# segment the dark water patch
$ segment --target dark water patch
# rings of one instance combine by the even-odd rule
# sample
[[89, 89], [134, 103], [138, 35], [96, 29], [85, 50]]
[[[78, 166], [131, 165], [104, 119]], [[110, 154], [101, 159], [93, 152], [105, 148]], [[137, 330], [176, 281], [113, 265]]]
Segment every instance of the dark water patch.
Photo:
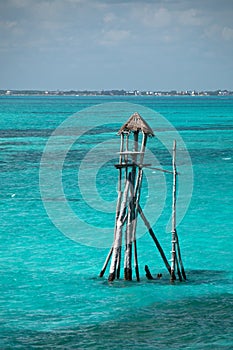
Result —
[[20, 151], [16, 152], [8, 153], [11, 162], [12, 161], [14, 163], [22, 163], [20, 164], [29, 163], [38, 164], [41, 158], [42, 152], [34, 151]]
[[153, 147], [149, 147], [150, 151], [154, 154], [156, 159], [158, 160], [160, 165], [169, 166], [171, 166], [172, 162], [172, 160], [171, 155], [167, 149], [160, 149]]
[[[75, 167], [76, 169], [78, 164], [79, 166], [79, 162], [86, 156], [87, 150], [83, 149], [85, 150], [71, 150], [67, 153], [64, 165], [64, 168]], [[104, 152], [103, 150], [103, 155], [99, 154], [97, 158], [96, 158], [94, 154], [93, 158], [86, 164], [87, 167], [91, 167], [94, 163], [94, 166], [96, 166], [96, 162], [101, 162], [103, 157], [104, 157]], [[114, 166], [117, 162], [118, 164], [118, 158], [114, 158], [116, 159], [112, 159], [104, 164], [104, 167], [109, 166]], [[111, 156], [116, 156], [113, 152], [113, 155]], [[93, 163], [90, 161], [93, 160]], [[101, 159], [100, 157], [101, 155]]]
[[201, 126], [180, 126], [176, 127], [176, 130], [181, 131], [215, 131], [219, 130], [224, 131], [228, 131], [233, 130], [233, 125], [203, 125]]
[[[53, 197], [48, 198], [44, 198], [43, 196], [43, 201], [46, 202], [79, 202], [83, 199], [77, 198], [73, 198], [61, 197], [57, 197], [51, 198]], [[40, 200], [41, 202], [41, 199], [32, 199], [35, 200]]]
[[[15, 348], [24, 349], [124, 349], [128, 347], [139, 350], [142, 349], [210, 349], [232, 349], [233, 343], [232, 333], [233, 319], [232, 313], [233, 301], [233, 295], [227, 294], [222, 294], [209, 297], [189, 298], [180, 301], [163, 303], [156, 303], [144, 308], [139, 309], [130, 312], [126, 309], [124, 314], [111, 321], [85, 326], [79, 326], [72, 328], [64, 328], [45, 332], [28, 330], [5, 330], [2, 334], [2, 349]], [[52, 317], [43, 313], [41, 316], [41, 322], [51, 321], [56, 320], [56, 316]]]
[[[4, 149], [4, 160], [1, 161], [1, 167], [0, 172], [17, 171], [25, 170], [29, 168], [39, 168], [40, 164], [43, 153], [42, 151], [37, 151], [33, 150], [21, 151], [14, 150], [8, 149]], [[86, 154], [86, 150], [70, 150], [67, 154], [65, 161], [63, 165], [63, 169], [74, 168], [78, 168], [80, 162]], [[56, 151], [52, 152], [46, 152], [46, 158], [47, 164], [43, 163], [43, 167], [54, 168], [55, 170], [58, 163], [60, 167], [59, 159], [61, 161], [64, 157], [64, 151]], [[58, 161], [54, 163], [56, 159]]]
[[[79, 202], [83, 199], [78, 198], [60, 197], [47, 197], [49, 198], [43, 197], [43, 202]], [[27, 201], [27, 203], [32, 202], [41, 202], [41, 197], [36, 197], [38, 198], [32, 197], [21, 197], [15, 196], [13, 197], [15, 202], [23, 202]], [[12, 197], [11, 196], [7, 198], [3, 197], [0, 194], [0, 199], [4, 198], [4, 200], [8, 200], [11, 201], [12, 199]]]
[[12, 129], [3, 129], [1, 130], [0, 131], [0, 137], [3, 138], [9, 138], [28, 137], [46, 137], [50, 136], [53, 131], [53, 129]]
[[233, 160], [233, 149], [229, 148], [222, 149], [210, 148], [200, 148], [196, 149], [190, 149], [188, 150], [193, 164], [205, 164], [212, 163], [216, 160], [220, 160], [222, 161], [226, 158], [231, 161]]
[[205, 269], [201, 270], [186, 270], [187, 279], [187, 283], [191, 285], [199, 285], [203, 284], [220, 285], [233, 284], [233, 280], [229, 280], [229, 275], [228, 277], [229, 272], [222, 270], [210, 270]]
[[42, 152], [34, 151], [19, 151], [15, 152], [15, 151], [8, 150], [5, 154], [4, 157], [4, 161], [2, 162], [0, 171], [2, 172], [19, 171], [23, 171], [29, 168], [38, 168], [41, 160]]
[[[31, 129], [1, 129], [0, 132], [0, 137], [3, 138], [8, 138], [29, 137], [47, 137], [51, 136], [55, 129], [33, 129], [29, 128]], [[120, 129], [118, 124], [115, 126], [108, 126], [104, 125], [96, 127], [91, 128], [86, 132], [83, 134], [94, 135], [104, 133], [109, 133], [116, 132]], [[55, 132], [55, 136], [73, 136], [77, 135], [79, 136], [82, 131], [78, 128], [74, 126], [75, 127], [69, 127], [65, 128], [59, 127]]]
[[[10, 142], [10, 141], [8, 142], [0, 142], [0, 146], [25, 146], [33, 144], [30, 142], [14, 141]], [[6, 148], [2, 148], [3, 151]]]

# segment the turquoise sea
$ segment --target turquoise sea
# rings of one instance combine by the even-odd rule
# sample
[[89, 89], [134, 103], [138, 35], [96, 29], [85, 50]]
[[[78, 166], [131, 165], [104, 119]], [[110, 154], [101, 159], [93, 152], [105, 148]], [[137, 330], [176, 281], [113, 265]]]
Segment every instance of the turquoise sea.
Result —
[[[200, 96], [180, 97], [102, 97], [60, 96], [28, 97], [0, 96], [0, 163], [1, 167], [0, 188], [1, 222], [0, 269], [1, 273], [0, 294], [0, 349], [216, 349], [233, 349], [233, 265], [232, 261], [233, 245], [233, 188], [232, 184], [233, 164], [233, 97], [228, 96], [216, 97]], [[178, 143], [178, 155], [181, 154], [178, 166], [181, 197], [179, 208], [184, 212], [177, 227], [187, 281], [170, 284], [168, 273], [148, 233], [144, 232], [138, 240], [138, 254], [141, 280], [129, 282], [121, 280], [108, 283], [108, 272], [102, 279], [98, 277], [108, 252], [113, 233], [116, 194], [117, 171], [114, 167], [118, 156], [101, 153], [102, 164], [98, 163], [92, 150], [98, 150], [99, 144], [115, 152], [114, 139], [118, 150], [119, 138], [115, 135], [124, 120], [137, 110], [156, 128], [155, 134], [160, 137], [175, 134], [182, 138], [184, 144]], [[150, 186], [155, 187], [155, 196], [147, 210], [147, 215], [166, 254], [170, 258], [170, 234], [169, 230], [171, 177], [149, 169], [142, 194], [142, 203], [146, 206]], [[157, 165], [165, 169], [170, 169], [171, 159], [168, 146], [155, 138], [148, 140]], [[162, 273], [162, 279], [149, 281], [145, 277], [144, 264], [149, 265], [152, 274]], [[155, 111], [175, 129], [170, 129], [154, 116]], [[186, 174], [187, 190], [182, 189], [182, 175]], [[184, 145], [190, 157], [190, 164], [184, 156]], [[57, 188], [59, 181], [63, 184], [61, 190]], [[139, 222], [138, 233], [144, 227]], [[111, 237], [103, 235], [109, 229]], [[124, 116], [126, 104], [129, 114]]]

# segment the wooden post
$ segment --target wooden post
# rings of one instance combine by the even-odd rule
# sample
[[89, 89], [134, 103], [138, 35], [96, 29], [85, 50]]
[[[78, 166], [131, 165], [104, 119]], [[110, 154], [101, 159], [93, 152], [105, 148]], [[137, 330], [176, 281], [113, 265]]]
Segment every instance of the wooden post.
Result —
[[143, 137], [141, 146], [140, 163], [138, 164], [142, 165], [143, 163], [145, 149], [147, 141], [147, 136], [143, 131]]
[[177, 181], [176, 183], [177, 178], [176, 163], [176, 142], [174, 139], [173, 148], [173, 156], [172, 160], [173, 172], [173, 181], [172, 200], [172, 241], [171, 260], [171, 282], [172, 282], [176, 279], [175, 275], [176, 259], [176, 211], [176, 189]]
[[177, 179], [176, 158], [176, 142], [174, 139], [173, 148], [173, 158], [172, 162], [173, 168], [173, 181], [172, 202], [172, 241], [171, 262], [171, 282], [173, 282], [176, 278], [175, 274], [175, 270], [177, 269], [177, 273], [180, 281], [182, 281], [182, 275], [185, 281], [186, 280], [186, 276], [183, 264], [182, 262], [180, 249], [178, 236], [176, 226], [176, 209], [177, 187]]
[[[135, 184], [137, 165], [138, 139], [138, 137], [139, 131], [137, 130], [133, 132], [134, 138], [134, 143], [132, 157], [132, 170], [130, 180], [129, 178], [130, 184], [130, 197], [128, 209], [128, 219], [125, 237], [125, 255], [124, 270], [124, 274], [125, 280], [132, 280], [132, 245], [134, 240], [135, 232], [133, 231], [135, 219]], [[134, 253], [136, 250], [136, 246], [134, 243]], [[136, 255], [137, 257], [137, 253], [136, 251]], [[134, 256], [135, 258], [135, 253]]]
[[111, 247], [111, 248], [106, 259], [102, 269], [99, 275], [99, 277], [103, 277], [105, 272], [110, 259], [112, 255], [113, 249], [113, 247]]
[[[140, 198], [141, 188], [142, 178], [142, 174], [143, 174], [141, 165], [143, 164], [144, 153], [147, 139], [147, 135], [143, 132], [142, 142], [141, 146], [140, 155], [139, 166], [136, 168], [138, 152], [138, 132], [134, 132], [134, 150], [135, 154], [133, 156], [133, 162], [135, 165], [133, 164], [133, 185], [134, 189], [131, 206], [132, 210], [131, 212], [132, 222], [132, 240], [134, 248], [134, 260], [135, 272], [137, 281], [140, 281], [139, 269], [138, 264], [137, 246], [136, 235], [136, 230], [138, 214], [138, 206]], [[136, 180], [136, 171], [138, 167], [138, 171], [137, 178]]]
[[116, 278], [119, 279], [120, 277], [121, 261], [121, 254], [122, 246], [120, 246], [119, 249], [117, 263], [116, 269], [117, 273], [116, 274]]
[[129, 192], [130, 194], [128, 198], [129, 198], [128, 209], [128, 214], [126, 230], [125, 235], [125, 249], [124, 270], [124, 279], [127, 280], [132, 280], [132, 235], [133, 215], [134, 208], [133, 201], [133, 191], [134, 193], [133, 185], [132, 180], [133, 182], [132, 176], [132, 172], [130, 172], [129, 175], [128, 179], [129, 183]]
[[125, 172], [125, 182], [128, 177], [128, 166], [127, 168], [128, 160], [128, 156], [127, 151], [128, 153], [129, 139], [129, 132], [126, 132], [126, 139], [125, 150], [126, 154], [124, 156], [124, 160], [126, 165]]
[[126, 211], [127, 202], [128, 196], [130, 182], [127, 180], [124, 192], [119, 215], [116, 225], [116, 231], [115, 229], [114, 239], [113, 250], [112, 259], [110, 267], [110, 271], [108, 280], [112, 282], [115, 278], [117, 262], [118, 260], [119, 250], [121, 246], [122, 242], [122, 230], [124, 218]]
[[139, 210], [138, 209], [141, 191], [141, 187], [143, 172], [141, 167], [139, 167], [136, 185], [135, 188], [134, 200], [135, 206], [135, 215], [133, 223], [133, 232], [132, 232], [134, 247], [134, 260], [135, 270], [137, 281], [140, 281], [139, 270], [138, 263], [137, 248], [136, 235], [136, 231], [138, 215]]
[[[117, 224], [117, 221], [119, 217], [120, 212], [120, 208], [122, 199], [122, 167], [119, 168], [118, 187], [118, 197], [116, 213], [115, 226], [114, 239], [115, 241], [115, 236]], [[118, 251], [117, 264], [117, 279], [121, 278], [120, 277], [120, 273], [121, 257], [121, 246], [120, 246]], [[123, 152], [124, 148], [124, 133], [122, 133], [121, 136], [120, 155], [119, 160], [119, 164], [122, 165], [122, 157], [121, 152]]]
[[178, 236], [176, 231], [177, 250], [178, 260], [178, 261], [180, 265], [181, 269], [181, 273], [185, 281], [187, 279], [186, 276], [186, 275], [183, 264], [181, 256], [180, 246], [179, 245], [179, 241]]
[[[116, 210], [116, 216], [115, 227], [119, 214], [120, 209], [122, 194], [122, 169], [120, 166], [119, 170], [118, 185], [118, 196]], [[121, 166], [122, 162], [122, 157], [121, 152], [123, 152], [124, 142], [124, 134], [121, 134], [121, 139], [120, 154], [119, 163]]]
[[[177, 258], [177, 254], [176, 256], [176, 261], [175, 261], [177, 269], [177, 273], [180, 281], [182, 281], [182, 276], [180, 270], [179, 263]], [[172, 282], [174, 281], [172, 280], [171, 280]]]

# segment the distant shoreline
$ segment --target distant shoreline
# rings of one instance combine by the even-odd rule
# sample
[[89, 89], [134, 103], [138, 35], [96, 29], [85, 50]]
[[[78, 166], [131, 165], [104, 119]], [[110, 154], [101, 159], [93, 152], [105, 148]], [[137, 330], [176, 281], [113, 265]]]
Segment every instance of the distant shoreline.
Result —
[[153, 91], [147, 90], [143, 91], [135, 90], [130, 91], [124, 90], [102, 90], [100, 91], [94, 90], [37, 90], [0, 90], [0, 96], [233, 96], [233, 91], [224, 90], [206, 91], [208, 90], [202, 91], [191, 90], [185, 91], [178, 91], [174, 90], [168, 91]]

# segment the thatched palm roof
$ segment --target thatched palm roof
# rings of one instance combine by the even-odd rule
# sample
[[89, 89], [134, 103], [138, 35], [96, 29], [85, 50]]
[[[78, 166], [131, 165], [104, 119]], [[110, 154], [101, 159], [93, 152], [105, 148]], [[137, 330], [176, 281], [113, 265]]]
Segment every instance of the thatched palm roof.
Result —
[[132, 131], [133, 132], [137, 132], [141, 131], [150, 136], [154, 136], [153, 130], [150, 127], [145, 120], [141, 117], [139, 113], [135, 112], [128, 120], [120, 129], [118, 132], [119, 135], [123, 133], [124, 132], [128, 132]]

